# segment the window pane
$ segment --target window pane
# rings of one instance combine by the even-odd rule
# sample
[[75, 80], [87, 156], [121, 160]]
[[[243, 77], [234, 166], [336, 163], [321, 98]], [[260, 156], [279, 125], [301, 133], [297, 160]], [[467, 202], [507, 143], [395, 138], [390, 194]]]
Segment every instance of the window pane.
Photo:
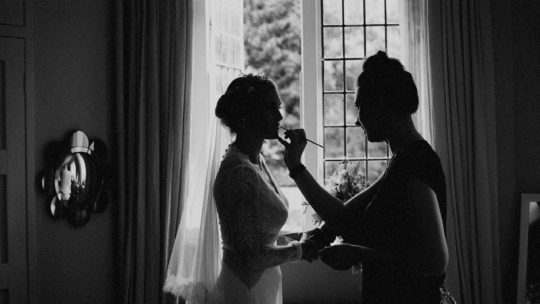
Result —
[[[341, 162], [339, 161], [326, 161], [324, 164], [325, 175], [325, 179], [327, 179], [331, 177], [336, 171], [338, 166]], [[326, 180], [325, 181], [326, 183]]]
[[365, 0], [366, 6], [366, 23], [369, 24], [384, 24], [385, 20], [384, 19], [384, 0]]
[[339, 125], [343, 125], [343, 110], [344, 112], [343, 95], [341, 94], [324, 94], [324, 122], [325, 126]]
[[[363, 128], [355, 126], [359, 114], [355, 104], [356, 79], [362, 70], [363, 59], [375, 54], [379, 51], [386, 51], [389, 56], [400, 59], [401, 45], [399, 26], [383, 26], [387, 23], [399, 24], [400, 13], [399, 8], [399, 0], [323, 0], [323, 25], [349, 25], [344, 28], [323, 28], [323, 58], [328, 59], [348, 59], [359, 58], [359, 60], [325, 60], [323, 64], [323, 98], [325, 158], [368, 158], [368, 161], [361, 161], [367, 178], [371, 184], [382, 174], [387, 166], [389, 152], [386, 143], [368, 143]], [[326, 161], [324, 166], [326, 178], [333, 173], [339, 161]], [[342, 92], [346, 94], [328, 94], [329, 91]], [[370, 158], [382, 158], [386, 160], [374, 160]], [[344, 20], [341, 20], [342, 8]], [[345, 124], [345, 128], [336, 126]], [[342, 44], [344, 40], [344, 50]]]
[[323, 0], [323, 24], [326, 25], [331, 25], [342, 24], [341, 12], [342, 6], [341, 8], [342, 1], [340, 0]]
[[363, 129], [360, 127], [348, 127], [347, 130], [347, 157], [354, 158], [366, 158], [365, 143], [365, 135]]
[[349, 161], [349, 165], [351, 169], [358, 165], [358, 169], [357, 171], [358, 175], [360, 175], [364, 177], [366, 176], [366, 166], [367, 162], [365, 161]]
[[379, 51], [385, 51], [385, 35], [383, 26], [375, 26], [366, 28], [366, 37], [367, 41], [366, 50], [367, 52], [366, 57], [368, 57], [375, 54]]
[[324, 61], [324, 91], [338, 91], [343, 90], [343, 65], [342, 61]]
[[342, 28], [324, 28], [324, 52], [323, 54], [324, 58], [343, 58], [343, 49], [342, 32]]
[[344, 129], [339, 127], [324, 128], [324, 135], [325, 157], [330, 158], [340, 158], [344, 157]]
[[345, 29], [345, 54], [347, 58], [354, 57], [364, 57], [364, 31], [363, 27], [349, 27]]
[[395, 26], [389, 26], [388, 29], [388, 56], [391, 57], [395, 58], [400, 59], [401, 55], [401, 48], [400, 31], [399, 27]]
[[350, 60], [346, 61], [346, 90], [349, 91], [355, 91], [356, 89], [356, 82], [358, 77], [362, 70], [362, 67], [363, 61], [359, 60]]
[[350, 93], [346, 95], [346, 124], [349, 125], [355, 125], [356, 122], [358, 118], [358, 110], [356, 106], [355, 105], [355, 94], [350, 94]]
[[[325, 185], [327, 181], [334, 173], [335, 173], [342, 164], [344, 162], [340, 161], [326, 161], [324, 166], [325, 172]], [[358, 165], [358, 168], [357, 173], [362, 176], [366, 177], [366, 161], [349, 161], [348, 164], [348, 168], [353, 168]]]
[[[359, 182], [364, 184], [365, 187], [367, 187], [367, 181], [366, 170], [367, 162], [365, 161], [350, 161], [349, 164], [351, 172], [355, 177], [360, 177]], [[361, 192], [364, 189], [360, 189]], [[358, 169], [353, 169], [356, 168]]]
[[359, 172], [361, 172], [361, 174], [365, 179], [367, 176], [366, 177], [367, 173], [366, 172], [367, 168], [367, 162], [365, 161], [361, 161], [360, 164]]
[[374, 183], [384, 172], [387, 166], [387, 161], [368, 161], [368, 182], [370, 185]]
[[402, 1], [400, 0], [387, 0], [387, 23], [394, 24], [399, 24], [399, 1]]
[[354, 25], [362, 24], [364, 23], [363, 16], [363, 2], [360, 0], [345, 0], [344, 6], [345, 18], [345, 24], [356, 24]]
[[387, 144], [384, 142], [369, 142], [368, 145], [368, 156], [371, 157], [386, 157], [387, 155]]

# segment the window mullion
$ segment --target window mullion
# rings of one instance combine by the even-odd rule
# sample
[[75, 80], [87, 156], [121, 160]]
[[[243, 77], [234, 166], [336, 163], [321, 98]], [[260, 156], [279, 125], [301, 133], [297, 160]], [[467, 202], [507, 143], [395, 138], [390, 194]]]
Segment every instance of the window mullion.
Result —
[[[302, 8], [302, 51], [301, 88], [300, 117], [301, 125], [306, 131], [309, 138], [316, 138], [316, 141], [324, 145], [324, 138], [322, 130], [322, 85], [322, 73], [323, 73], [322, 49], [318, 47], [312, 47], [322, 45], [321, 40], [322, 30], [320, 16], [320, 8], [323, 3], [319, 0], [315, 1], [311, 0], [301, 0]], [[314, 145], [307, 145], [304, 156], [306, 166], [319, 181], [322, 177], [321, 171], [322, 165], [320, 162], [323, 156], [323, 150]]]
[[342, 24], [342, 36], [341, 34], [342, 42], [342, 47], [343, 59], [342, 63], [343, 73], [343, 89], [342, 93], [343, 99], [343, 138], [343, 154], [346, 159], [347, 155], [347, 138], [346, 115], [346, 99], [347, 81], [346, 60], [345, 35], [345, 26], [344, 28], [345, 22], [345, 0], [341, 0], [342, 2], [341, 16]]

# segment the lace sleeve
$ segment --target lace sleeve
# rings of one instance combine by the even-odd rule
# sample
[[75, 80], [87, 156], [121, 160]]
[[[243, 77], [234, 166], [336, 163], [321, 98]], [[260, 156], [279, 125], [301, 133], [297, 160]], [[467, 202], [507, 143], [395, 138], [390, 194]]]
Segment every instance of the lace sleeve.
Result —
[[239, 166], [232, 170], [227, 183], [227, 191], [228, 201], [232, 203], [231, 208], [232, 213], [230, 230], [234, 248], [236, 252], [244, 261], [249, 269], [254, 270], [260, 270], [287, 262], [300, 259], [301, 252], [298, 251], [296, 246], [271, 246], [263, 244], [263, 233], [260, 226], [259, 199], [258, 194], [259, 180], [257, 172], [253, 168], [246, 166]]

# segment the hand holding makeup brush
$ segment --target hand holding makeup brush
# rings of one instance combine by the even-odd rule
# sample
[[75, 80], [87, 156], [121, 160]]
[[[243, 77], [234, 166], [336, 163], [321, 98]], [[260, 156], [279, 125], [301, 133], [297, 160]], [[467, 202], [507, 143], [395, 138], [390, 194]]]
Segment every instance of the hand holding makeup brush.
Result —
[[301, 162], [301, 157], [307, 143], [306, 135], [304, 129], [293, 129], [285, 132], [285, 138], [290, 140], [290, 143], [280, 137], [278, 137], [279, 142], [285, 147], [284, 161], [290, 172], [302, 165]]
[[[324, 146], [321, 145], [316, 142], [306, 138], [307, 142], [309, 142], [319, 147], [324, 149]], [[285, 128], [281, 126], [278, 128], [280, 128], [288, 132], [289, 131], [291, 130]]]

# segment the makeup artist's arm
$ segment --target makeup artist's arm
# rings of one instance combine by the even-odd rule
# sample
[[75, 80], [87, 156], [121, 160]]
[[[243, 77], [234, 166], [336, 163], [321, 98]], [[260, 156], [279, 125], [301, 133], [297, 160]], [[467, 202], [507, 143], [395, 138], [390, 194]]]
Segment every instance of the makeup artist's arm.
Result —
[[355, 196], [345, 203], [342, 202], [334, 196], [327, 192], [301, 163], [301, 157], [307, 142], [304, 129], [297, 129], [286, 132], [286, 138], [290, 138], [290, 143], [280, 138], [279, 141], [286, 147], [285, 156], [285, 163], [289, 169], [291, 176], [306, 199], [321, 218], [328, 224], [332, 226], [338, 226], [342, 229], [348, 227], [347, 223], [352, 223], [359, 220], [359, 213], [363, 211], [376, 192], [379, 183], [377, 182], [370, 187]]
[[413, 236], [405, 247], [398, 250], [382, 250], [354, 244], [344, 244], [327, 248], [320, 252], [321, 260], [335, 269], [344, 270], [360, 262], [376, 261], [394, 265], [416, 276], [431, 276], [444, 274], [448, 264], [448, 249], [445, 237], [443, 222], [436, 194], [429, 186], [417, 178], [413, 177], [402, 182], [404, 191], [399, 194], [404, 202], [404, 212], [412, 223], [410, 235]]

